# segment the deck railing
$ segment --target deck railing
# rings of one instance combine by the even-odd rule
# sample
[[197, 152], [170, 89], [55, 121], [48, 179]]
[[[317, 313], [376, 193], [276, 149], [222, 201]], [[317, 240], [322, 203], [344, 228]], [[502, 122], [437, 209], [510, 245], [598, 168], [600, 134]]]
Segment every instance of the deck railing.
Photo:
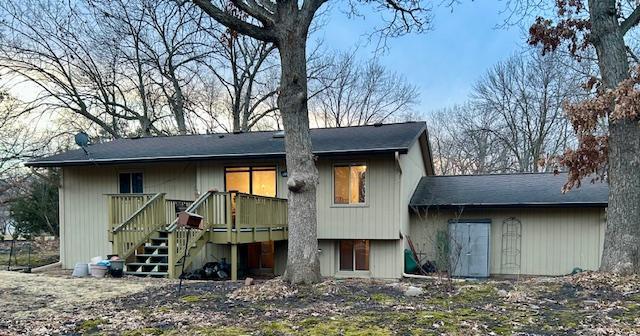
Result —
[[176, 219], [179, 212], [183, 211], [193, 204], [195, 202], [192, 200], [184, 200], [170, 199], [166, 199], [166, 224], [172, 224]]
[[[158, 193], [149, 198], [136, 210], [117, 226], [113, 227], [111, 231], [113, 235], [113, 253], [118, 255], [125, 260], [132, 254], [138, 246], [147, 240], [150, 235], [166, 225], [166, 206], [164, 193]], [[118, 203], [118, 200], [122, 200], [122, 196], [118, 195], [110, 195], [110, 204]], [[110, 216], [110, 218], [118, 218], [120, 212]], [[143, 198], [149, 195], [142, 195]], [[137, 201], [131, 201], [133, 203]]]
[[142, 207], [149, 200], [157, 194], [107, 194], [108, 202], [109, 225], [108, 230], [109, 236], [109, 240], [113, 242], [112, 235], [112, 230], [127, 220], [131, 215]]
[[[230, 212], [231, 194], [212, 191], [208, 191], [202, 195], [188, 207], [185, 211], [197, 214], [203, 217], [203, 227], [201, 230], [189, 229], [177, 226], [177, 217], [167, 228], [169, 235], [169, 255], [170, 277], [175, 277], [177, 271], [175, 268], [181, 260], [186, 266], [192, 263], [194, 257], [188, 254], [187, 250], [192, 247], [198, 245], [200, 240], [211, 228], [227, 222], [226, 214]], [[189, 243], [187, 246], [187, 239]]]
[[288, 204], [286, 199], [277, 198], [238, 193], [235, 198], [235, 228], [237, 232], [242, 232], [250, 229], [254, 238], [258, 229], [266, 229], [269, 234], [269, 240], [270, 240], [272, 229], [279, 228], [286, 230], [288, 226], [287, 209]]

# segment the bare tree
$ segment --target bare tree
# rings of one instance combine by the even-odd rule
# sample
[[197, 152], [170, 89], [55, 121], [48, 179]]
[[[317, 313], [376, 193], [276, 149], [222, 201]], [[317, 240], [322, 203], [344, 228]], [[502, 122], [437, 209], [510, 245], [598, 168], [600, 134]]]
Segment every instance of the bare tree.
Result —
[[516, 163], [515, 170], [520, 171], [538, 171], [546, 168], [539, 165], [540, 158], [561, 154], [568, 146], [572, 138], [568, 120], [564, 117], [563, 103], [568, 100], [576, 100], [581, 91], [577, 75], [567, 70], [558, 55], [550, 54], [543, 56], [531, 50], [525, 57], [517, 56], [499, 63], [474, 85], [473, 102], [483, 110], [491, 114], [497, 121], [496, 128], [486, 129], [487, 132], [491, 132], [510, 152]]
[[[287, 266], [284, 277], [293, 283], [313, 283], [319, 281], [320, 275], [317, 247], [316, 188], [318, 181], [318, 174], [312, 150], [309, 129], [307, 66], [307, 55], [306, 51], [309, 28], [318, 11], [327, 0], [308, 0], [301, 2], [296, 0], [276, 1], [248, 0], [230, 1], [231, 6], [223, 7], [209, 0], [194, 0], [195, 4], [214, 19], [232, 30], [264, 42], [274, 43], [279, 52], [281, 71], [278, 105], [282, 118], [285, 134], [286, 159], [289, 176], [287, 184], [289, 191], [289, 213], [290, 235]], [[382, 28], [385, 35], [393, 36], [417, 30], [422, 30], [428, 18], [424, 16], [425, 11], [418, 0], [396, 1], [353, 1], [352, 6], [358, 6], [362, 3], [370, 3], [382, 10], [389, 12], [391, 17]], [[242, 20], [243, 16], [250, 17], [250, 20]], [[237, 15], [238, 10], [242, 15]]]
[[567, 68], [566, 56], [554, 54], [542, 56], [533, 48], [497, 64], [475, 83], [473, 92], [468, 103], [432, 114], [431, 136], [436, 156], [436, 165], [443, 174], [471, 174], [513, 172], [534, 172], [551, 170], [555, 168], [547, 158], [559, 155], [576, 141], [569, 121], [565, 116], [564, 104], [567, 100], [576, 101], [583, 99], [579, 78], [583, 76], [580, 71]]
[[227, 109], [232, 119], [232, 131], [248, 131], [267, 115], [276, 111], [277, 107], [267, 105], [269, 99], [276, 96], [278, 89], [278, 66], [275, 51], [276, 47], [273, 43], [256, 40], [246, 36], [240, 35], [228, 29], [221, 37], [222, 51], [216, 56], [216, 62], [211, 65], [211, 69], [222, 85], [226, 93]]
[[434, 158], [434, 164], [438, 173], [443, 175], [500, 173], [514, 170], [516, 165], [508, 150], [491, 130], [497, 129], [497, 123], [493, 113], [483, 110], [471, 103], [467, 103], [436, 111], [429, 116], [430, 137]]
[[319, 81], [324, 84], [312, 101], [313, 114], [315, 122], [318, 126], [335, 127], [371, 124], [379, 122], [405, 120], [410, 116], [419, 99], [419, 93], [416, 87], [408, 82], [405, 78], [387, 69], [375, 59], [365, 62], [357, 62], [355, 53], [342, 53], [332, 59], [324, 71], [328, 74]]

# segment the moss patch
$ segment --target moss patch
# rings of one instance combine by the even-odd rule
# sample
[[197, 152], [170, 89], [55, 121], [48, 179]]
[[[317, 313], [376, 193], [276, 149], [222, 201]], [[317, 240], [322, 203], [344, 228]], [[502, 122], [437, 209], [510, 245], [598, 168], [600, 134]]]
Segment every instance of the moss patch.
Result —
[[97, 331], [99, 326], [108, 322], [102, 319], [89, 319], [91, 320], [86, 320], [81, 323], [77, 328], [78, 331], [84, 333], [92, 333]]
[[187, 295], [182, 297], [181, 296], [181, 301], [188, 303], [194, 303], [202, 301], [204, 299], [202, 296], [194, 295]]
[[245, 329], [237, 327], [223, 326], [214, 326], [212, 327], [203, 327], [192, 330], [189, 334], [197, 335], [214, 336], [230, 336], [247, 335], [251, 334]]
[[376, 302], [378, 303], [387, 305], [392, 304], [396, 302], [395, 298], [389, 295], [381, 293], [375, 293], [371, 295], [371, 299]]
[[165, 334], [165, 331], [159, 328], [139, 328], [141, 329], [130, 330], [123, 332], [122, 336], [149, 336], [153, 335], [154, 336], [161, 335]]

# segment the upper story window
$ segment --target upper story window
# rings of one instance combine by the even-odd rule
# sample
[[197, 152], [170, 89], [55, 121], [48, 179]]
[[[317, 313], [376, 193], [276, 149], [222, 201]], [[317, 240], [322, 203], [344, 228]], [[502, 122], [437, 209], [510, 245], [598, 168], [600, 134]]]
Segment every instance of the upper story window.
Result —
[[119, 173], [119, 193], [130, 193], [139, 194], [143, 193], [143, 174], [139, 172], [133, 173]]
[[333, 171], [334, 179], [334, 204], [366, 204], [366, 183], [367, 165], [360, 163], [356, 164], [340, 164], [334, 165]]
[[276, 188], [277, 182], [276, 166], [256, 166], [254, 167], [225, 167], [225, 189], [228, 191], [234, 191], [261, 196], [276, 197], [277, 192]]

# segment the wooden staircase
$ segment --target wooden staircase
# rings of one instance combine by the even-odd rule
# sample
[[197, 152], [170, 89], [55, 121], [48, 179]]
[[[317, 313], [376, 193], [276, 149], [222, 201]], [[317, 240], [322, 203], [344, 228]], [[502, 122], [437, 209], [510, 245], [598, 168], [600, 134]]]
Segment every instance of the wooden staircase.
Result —
[[[208, 242], [230, 246], [231, 258], [231, 279], [237, 280], [238, 244], [266, 241], [286, 240], [288, 236], [287, 215], [287, 200], [278, 198], [257, 196], [233, 192], [219, 192], [212, 190], [202, 194], [194, 201], [165, 200], [165, 193], [138, 195], [125, 194], [109, 195], [110, 236], [113, 244], [113, 252], [125, 261], [125, 274], [144, 277], [163, 277], [176, 278], [180, 276], [183, 263], [187, 272], [191, 267], [198, 252], [206, 246]], [[192, 203], [184, 210], [204, 217], [203, 230], [190, 230], [177, 226], [175, 202]]]
[[125, 265], [125, 274], [146, 277], [168, 277], [169, 273], [169, 260], [168, 231], [159, 231], [150, 237], [147, 242], [143, 243], [136, 251], [132, 257], [133, 262], [127, 262]]

